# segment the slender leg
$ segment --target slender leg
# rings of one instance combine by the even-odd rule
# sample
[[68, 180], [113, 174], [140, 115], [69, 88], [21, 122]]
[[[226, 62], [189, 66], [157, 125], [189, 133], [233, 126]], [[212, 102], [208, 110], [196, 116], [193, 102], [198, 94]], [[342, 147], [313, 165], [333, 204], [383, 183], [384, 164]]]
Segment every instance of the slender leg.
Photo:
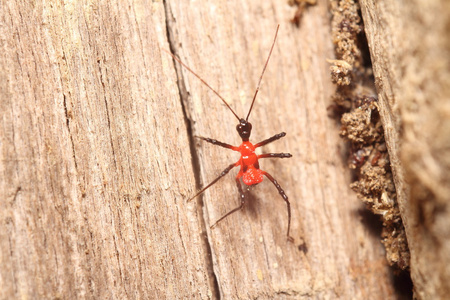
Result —
[[236, 183], [239, 191], [240, 199], [241, 202], [239, 207], [236, 208], [227, 213], [215, 222], [210, 228], [213, 229], [217, 224], [228, 216], [237, 211], [243, 208], [245, 201], [245, 194], [244, 194], [240, 180], [240, 176], [238, 175], [236, 178]]
[[220, 173], [220, 175], [209, 184], [196, 193], [195, 195], [187, 200], [188, 203], [190, 201], [202, 193], [207, 189], [210, 187], [227, 174], [230, 170], [239, 165], [239, 161], [230, 165], [224, 170]]
[[238, 147], [233, 146], [229, 144], [221, 142], [211, 138], [207, 138], [199, 136], [196, 136], [196, 137], [212, 144], [215, 145], [219, 146], [236, 151], [238, 151]]
[[287, 134], [284, 132], [277, 134], [269, 138], [258, 143], [254, 145], [256, 149], [257, 148], [260, 147], [272, 142], [281, 138], [285, 136]]
[[275, 186], [277, 189], [279, 193], [285, 201], [287, 205], [288, 215], [288, 220], [287, 237], [288, 241], [292, 242], [295, 240], [290, 236], [290, 232], [291, 214], [290, 203], [288, 200], [288, 198], [284, 191], [277, 181], [268, 173], [264, 171], [262, 171], [262, 174], [266, 176]]
[[293, 156], [289, 153], [266, 153], [264, 154], [258, 155], [258, 159], [261, 158], [289, 158]]

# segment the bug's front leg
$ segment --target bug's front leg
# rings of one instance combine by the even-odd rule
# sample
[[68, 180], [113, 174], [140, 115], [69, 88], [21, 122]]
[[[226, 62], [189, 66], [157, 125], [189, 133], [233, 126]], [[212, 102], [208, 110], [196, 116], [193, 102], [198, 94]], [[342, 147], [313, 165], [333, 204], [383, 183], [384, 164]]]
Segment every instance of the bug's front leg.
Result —
[[256, 144], [255, 143], [255, 148], [256, 148], [260, 147], [277, 140], [282, 138], [287, 135], [286, 134], [285, 132], [281, 132], [281, 133], [275, 135], [271, 137]]
[[225, 143], [219, 141], [211, 138], [207, 138], [199, 136], [195, 136], [195, 137], [203, 140], [214, 145], [220, 146], [222, 147], [236, 151], [238, 151], [238, 147]]

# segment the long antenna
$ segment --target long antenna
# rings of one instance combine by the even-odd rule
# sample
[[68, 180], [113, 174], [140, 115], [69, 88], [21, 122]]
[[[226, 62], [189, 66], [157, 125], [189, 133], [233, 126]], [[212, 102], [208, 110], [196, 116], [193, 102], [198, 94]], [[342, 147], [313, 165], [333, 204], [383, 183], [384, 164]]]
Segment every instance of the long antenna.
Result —
[[240, 119], [236, 113], [234, 111], [229, 105], [223, 97], [215, 90], [205, 81], [178, 58], [170, 52], [164, 49], [161, 49], [171, 55], [173, 59], [174, 59], [178, 62], [183, 66], [195, 76], [211, 90], [217, 95], [230, 110], [235, 116], [239, 121]]
[[265, 64], [261, 75], [257, 86], [255, 94], [253, 98], [252, 103], [249, 110], [248, 114], [246, 118], [246, 121], [248, 121], [249, 116], [251, 112], [257, 95], [260, 87], [261, 82], [267, 66], [273, 50], [277, 36], [280, 25], [278, 24], [275, 35], [273, 43], [268, 56], [267, 60]]

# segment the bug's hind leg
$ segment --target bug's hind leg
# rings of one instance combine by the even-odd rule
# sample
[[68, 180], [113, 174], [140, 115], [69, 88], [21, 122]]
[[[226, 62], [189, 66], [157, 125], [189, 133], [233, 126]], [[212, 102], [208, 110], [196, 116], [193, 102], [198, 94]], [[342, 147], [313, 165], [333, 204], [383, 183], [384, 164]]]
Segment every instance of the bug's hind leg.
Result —
[[201, 194], [207, 189], [213, 185], [223, 177], [227, 174], [228, 174], [230, 170], [239, 165], [239, 160], [238, 162], [231, 164], [224, 170], [220, 173], [220, 175], [209, 184], [208, 185], [204, 187], [193, 196], [186, 201], [188, 202], [195, 198], [199, 195]]
[[215, 222], [210, 228], [212, 229], [221, 221], [233, 213], [243, 208], [245, 203], [245, 195], [243, 191], [241, 181], [240, 183], [240, 178], [239, 173], [238, 175], [235, 180], [236, 180], [236, 184], [238, 188], [240, 200], [240, 206], [239, 206], [232, 210], [227, 213]]
[[276, 180], [268, 173], [264, 171], [262, 171], [262, 174], [266, 176], [275, 186], [282, 197], [286, 203], [288, 212], [288, 220], [287, 237], [288, 241], [293, 242], [294, 242], [294, 240], [290, 235], [291, 212], [290, 203], [287, 196], [282, 188]]

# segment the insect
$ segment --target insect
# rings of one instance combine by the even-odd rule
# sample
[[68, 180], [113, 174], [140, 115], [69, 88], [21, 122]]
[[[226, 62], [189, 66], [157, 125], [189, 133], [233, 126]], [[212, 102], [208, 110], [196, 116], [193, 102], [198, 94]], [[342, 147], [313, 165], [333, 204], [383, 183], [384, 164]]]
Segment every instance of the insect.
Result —
[[212, 225], [211, 229], [224, 219], [235, 212], [243, 208], [246, 199], [241, 182], [241, 178], [245, 185], [250, 186], [255, 185], [263, 181], [264, 176], [268, 178], [275, 186], [279, 193], [286, 203], [288, 212], [288, 218], [287, 237], [289, 241], [294, 241], [290, 234], [291, 212], [290, 203], [286, 194], [278, 182], [267, 172], [260, 169], [259, 163], [259, 159], [266, 158], [289, 158], [293, 156], [289, 153], [268, 153], [257, 155], [255, 149], [263, 146], [280, 139], [286, 135], [285, 131], [253, 145], [249, 140], [251, 133], [252, 125], [248, 120], [255, 102], [256, 97], [258, 93], [262, 79], [274, 47], [279, 29], [278, 25], [272, 46], [262, 72], [248, 113], [245, 119], [238, 116], [229, 105], [223, 97], [198, 75], [174, 55], [168, 52], [172, 57], [196, 77], [217, 95], [239, 121], [239, 124], [235, 127], [242, 140], [241, 146], [234, 146], [211, 138], [199, 137], [198, 138], [214, 145], [240, 152], [240, 159], [236, 162], [231, 164], [221, 172], [219, 176], [210, 183], [204, 187], [193, 196], [187, 200], [189, 202], [201, 194], [210, 187], [216, 183], [234, 168], [239, 166], [240, 170], [235, 178], [236, 183], [239, 193], [240, 205], [234, 209], [225, 214]]

